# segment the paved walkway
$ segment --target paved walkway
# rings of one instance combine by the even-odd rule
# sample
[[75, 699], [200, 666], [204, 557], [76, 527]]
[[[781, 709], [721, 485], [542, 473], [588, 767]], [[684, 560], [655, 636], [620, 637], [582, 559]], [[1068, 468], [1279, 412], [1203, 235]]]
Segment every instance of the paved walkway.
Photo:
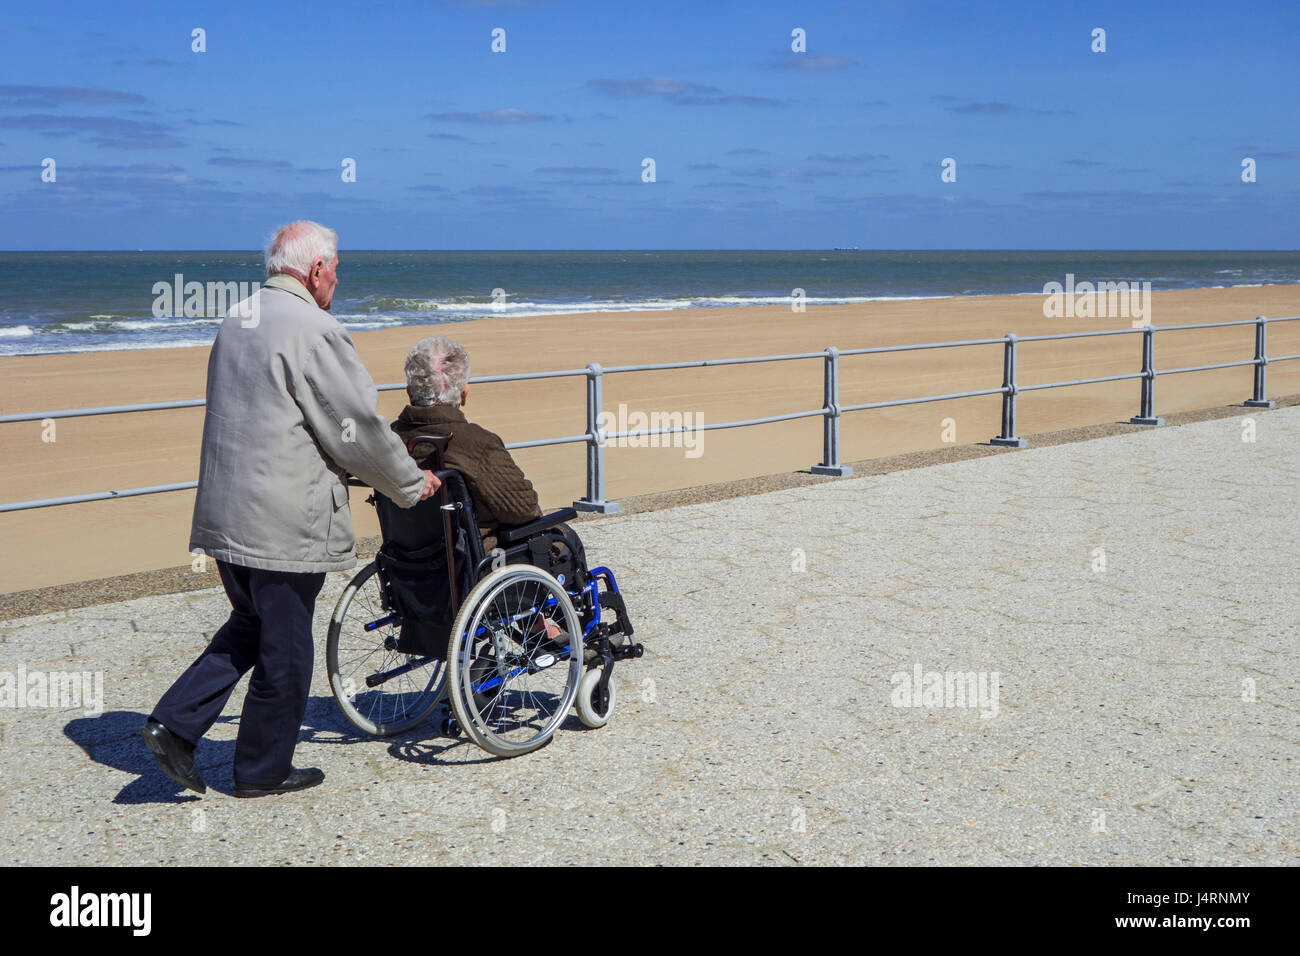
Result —
[[[105, 713], [0, 708], [0, 863], [866, 863], [1235, 864], [1296, 863], [1300, 724], [1296, 500], [1300, 499], [1300, 408], [1255, 413], [1256, 441], [1243, 442], [1241, 419], [1220, 420], [583, 524], [589, 554], [618, 572], [648, 655], [619, 666], [619, 711], [606, 729], [585, 732], [574, 718], [542, 752], [506, 762], [427, 730], [391, 740], [358, 739], [337, 712], [323, 676], [323, 623], [345, 577], [331, 577], [320, 602], [317, 675], [297, 762], [326, 769], [326, 786], [300, 795], [239, 802], [228, 795], [240, 691], [200, 752], [200, 767], [215, 790], [198, 799], [162, 778], [135, 736], [147, 710], [225, 617], [221, 592], [194, 592], [0, 622], [0, 671], [103, 671]], [[975, 673], [984, 706], [947, 706], [924, 693], [945, 671]]]

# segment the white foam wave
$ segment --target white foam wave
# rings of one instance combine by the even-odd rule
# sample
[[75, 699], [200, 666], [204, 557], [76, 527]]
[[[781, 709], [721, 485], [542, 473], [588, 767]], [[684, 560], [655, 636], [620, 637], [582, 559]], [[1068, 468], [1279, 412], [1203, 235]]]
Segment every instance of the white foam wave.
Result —
[[91, 321], [70, 322], [62, 323], [48, 327], [47, 331], [55, 333], [100, 333], [149, 331], [162, 328], [174, 330], [183, 330], [187, 328], [218, 325], [223, 321], [223, 317], [178, 319], [134, 319], [98, 317], [92, 316]]
[[168, 341], [132, 341], [73, 347], [22, 349], [11, 346], [0, 345], [0, 356], [22, 355], [65, 354], [69, 353], [127, 351], [147, 349], [211, 347], [212, 339], [180, 339]]
[[[791, 305], [797, 300], [789, 295], [764, 296], [760, 295], [721, 295], [625, 300], [601, 300], [546, 302], [526, 300], [509, 301], [408, 299], [404, 300], [384, 300], [385, 304], [401, 301], [408, 312], [438, 312], [449, 317], [472, 317], [498, 315], [527, 316], [544, 316], [583, 313], [607, 313], [674, 310], [678, 309]], [[951, 295], [884, 295], [880, 296], [806, 296], [799, 300], [808, 305], [839, 305], [883, 301], [904, 301], [949, 298]], [[378, 319], [399, 322], [405, 317], [372, 313], [335, 315], [342, 321], [354, 320], [371, 321]]]
[[126, 331], [147, 331], [159, 328], [173, 329], [177, 330], [192, 326], [218, 326], [224, 321], [223, 317], [198, 317], [183, 319], [122, 320], [113, 323], [114, 327]]

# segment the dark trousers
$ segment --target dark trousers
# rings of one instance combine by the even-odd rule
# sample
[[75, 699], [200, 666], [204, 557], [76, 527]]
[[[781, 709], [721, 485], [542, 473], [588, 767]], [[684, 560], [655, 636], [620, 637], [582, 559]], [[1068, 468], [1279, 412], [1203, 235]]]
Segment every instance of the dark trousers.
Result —
[[241, 785], [268, 786], [280, 784], [288, 776], [310, 689], [314, 651], [312, 623], [315, 600], [324, 583], [324, 573], [295, 573], [258, 570], [217, 561], [218, 571], [232, 606], [232, 613], [203, 652], [158, 702], [151, 716], [181, 738], [196, 744], [219, 716], [235, 686], [246, 672], [253, 671], [240, 719], [234, 758], [234, 780]]

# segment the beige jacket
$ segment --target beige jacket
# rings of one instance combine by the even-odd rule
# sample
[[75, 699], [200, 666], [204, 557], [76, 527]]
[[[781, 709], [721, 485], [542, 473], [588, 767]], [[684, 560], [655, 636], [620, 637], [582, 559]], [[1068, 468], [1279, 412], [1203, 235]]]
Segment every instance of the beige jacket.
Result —
[[210, 352], [200, 470], [189, 549], [240, 566], [290, 572], [318, 572], [347, 569], [356, 564], [346, 473], [354, 474], [405, 508], [417, 504], [424, 482], [423, 473], [376, 410], [377, 392], [345, 329], [326, 312], [320, 309], [302, 284], [288, 275], [266, 279], [251, 317], [243, 318], [234, 310], [223, 322]]

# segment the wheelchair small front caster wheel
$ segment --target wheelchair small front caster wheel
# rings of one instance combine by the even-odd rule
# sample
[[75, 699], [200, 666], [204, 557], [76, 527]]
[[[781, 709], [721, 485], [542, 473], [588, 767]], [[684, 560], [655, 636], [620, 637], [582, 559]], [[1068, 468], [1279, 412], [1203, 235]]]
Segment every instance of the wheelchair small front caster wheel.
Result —
[[442, 735], [451, 738], [458, 738], [461, 734], [461, 727], [453, 715], [448, 714], [444, 716], [440, 723], [440, 731]]
[[597, 700], [598, 686], [603, 670], [599, 668], [591, 668], [584, 673], [579, 683], [575, 704], [579, 718], [587, 728], [602, 728], [609, 720], [615, 710], [616, 696], [615, 683], [611, 680], [608, 684], [608, 703], [603, 712], [599, 710]]

